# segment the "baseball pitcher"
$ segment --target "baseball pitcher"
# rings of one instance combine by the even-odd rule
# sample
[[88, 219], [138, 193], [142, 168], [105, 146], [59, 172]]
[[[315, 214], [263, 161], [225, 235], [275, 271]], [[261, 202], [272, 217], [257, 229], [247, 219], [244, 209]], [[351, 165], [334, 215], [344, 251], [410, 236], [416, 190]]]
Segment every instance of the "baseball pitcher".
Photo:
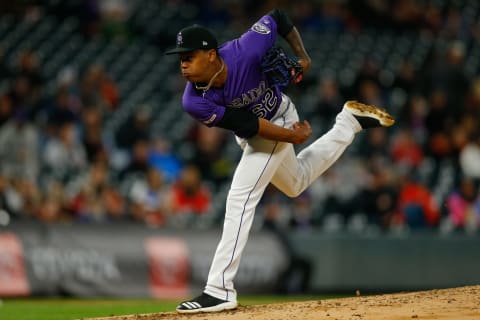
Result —
[[[292, 144], [301, 144], [311, 136], [312, 130], [308, 121], [300, 121], [294, 103], [281, 91], [286, 85], [300, 81], [304, 72], [309, 71], [311, 60], [304, 47], [300, 34], [284, 11], [275, 8], [255, 23], [241, 36], [219, 46], [215, 37], [210, 30], [198, 25], [186, 27], [177, 34], [176, 47], [165, 54], [178, 54], [182, 76], [188, 80], [184, 92], [182, 102], [184, 110], [198, 121], [209, 127], [219, 127], [230, 130], [234, 133], [243, 153], [234, 174], [226, 202], [226, 209], [222, 236], [215, 253], [203, 293], [191, 300], [183, 302], [176, 308], [180, 313], [215, 312], [237, 308], [237, 293], [234, 287], [234, 280], [253, 220], [255, 209], [265, 189], [270, 182], [289, 197], [296, 197], [337, 160], [354, 139], [355, 134], [366, 128], [391, 126], [395, 121], [386, 111], [354, 101], [347, 101], [337, 116], [332, 128], [296, 155]], [[282, 36], [288, 43], [297, 59], [293, 59], [274, 46], [278, 35]]]

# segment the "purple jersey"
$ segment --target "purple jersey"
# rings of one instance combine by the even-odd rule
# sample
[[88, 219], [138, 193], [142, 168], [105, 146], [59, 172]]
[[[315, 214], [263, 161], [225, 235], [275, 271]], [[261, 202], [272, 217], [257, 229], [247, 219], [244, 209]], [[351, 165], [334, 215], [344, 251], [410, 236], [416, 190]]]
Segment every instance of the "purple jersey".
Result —
[[226, 107], [246, 109], [258, 117], [270, 120], [276, 112], [281, 101], [281, 92], [279, 88], [269, 86], [268, 82], [260, 67], [261, 60], [267, 51], [274, 45], [277, 34], [277, 26], [275, 20], [267, 14], [258, 21], [245, 33], [239, 38], [225, 43], [219, 49], [219, 54], [227, 64], [227, 78], [223, 88], [211, 88], [204, 93], [200, 90], [196, 90], [194, 84], [187, 82], [182, 101], [184, 109], [194, 118], [210, 127], [215, 126], [223, 116]]

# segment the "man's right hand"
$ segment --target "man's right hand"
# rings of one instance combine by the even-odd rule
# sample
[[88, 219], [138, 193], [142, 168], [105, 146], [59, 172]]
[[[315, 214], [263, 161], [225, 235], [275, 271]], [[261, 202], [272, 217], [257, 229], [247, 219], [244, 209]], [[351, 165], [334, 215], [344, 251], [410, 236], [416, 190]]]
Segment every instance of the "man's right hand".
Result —
[[270, 140], [279, 141], [297, 144], [300, 144], [306, 141], [312, 134], [312, 130], [310, 125], [308, 121], [298, 122], [294, 123], [291, 128], [286, 128], [276, 125], [265, 119], [259, 117], [259, 129], [258, 134], [262, 137]]
[[308, 121], [304, 120], [303, 122], [297, 122], [293, 124], [292, 129], [294, 131], [294, 135], [292, 143], [296, 144], [300, 144], [303, 143], [309, 139], [312, 134], [312, 130], [310, 125]]

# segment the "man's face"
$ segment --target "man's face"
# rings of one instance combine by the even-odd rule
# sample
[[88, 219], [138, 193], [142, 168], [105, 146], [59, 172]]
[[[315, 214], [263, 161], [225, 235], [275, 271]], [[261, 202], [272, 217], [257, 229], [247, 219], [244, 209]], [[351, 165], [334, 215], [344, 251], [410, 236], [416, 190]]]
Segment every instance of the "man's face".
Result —
[[212, 61], [213, 54], [213, 50], [195, 50], [195, 51], [184, 53], [179, 54], [181, 71], [183, 77], [192, 82], [208, 82], [210, 78], [209, 69]]

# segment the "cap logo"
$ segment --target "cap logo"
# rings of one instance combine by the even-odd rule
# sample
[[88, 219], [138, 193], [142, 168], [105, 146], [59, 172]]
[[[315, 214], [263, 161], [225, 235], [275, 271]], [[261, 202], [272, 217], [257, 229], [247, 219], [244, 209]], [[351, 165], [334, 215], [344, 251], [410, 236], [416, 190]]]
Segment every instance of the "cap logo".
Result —
[[202, 41], [202, 45], [204, 46], [207, 46], [208, 44], [208, 42], [204, 41]]
[[177, 46], [181, 46], [179, 45], [183, 44], [183, 37], [181, 32], [180, 31], [177, 35]]

